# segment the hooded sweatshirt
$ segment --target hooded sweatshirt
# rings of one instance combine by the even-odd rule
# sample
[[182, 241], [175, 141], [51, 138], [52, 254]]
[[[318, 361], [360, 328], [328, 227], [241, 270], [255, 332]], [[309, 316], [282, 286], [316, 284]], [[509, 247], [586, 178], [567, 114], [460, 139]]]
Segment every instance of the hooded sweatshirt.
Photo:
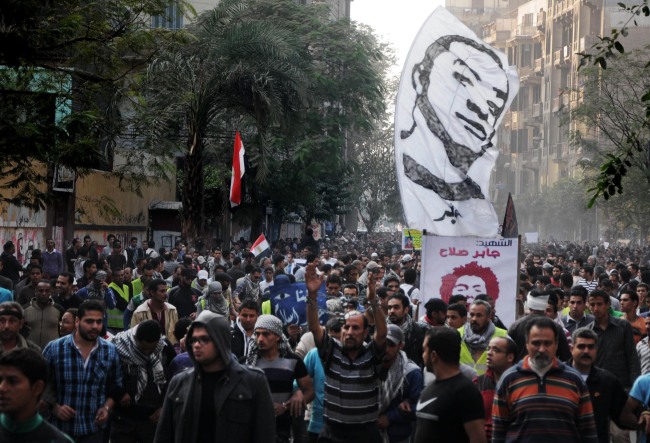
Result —
[[[205, 310], [199, 314], [188, 330], [187, 338], [190, 342], [196, 328], [201, 327], [205, 328], [224, 364], [224, 370], [217, 374], [213, 390], [204, 389], [208, 378], [216, 374], [206, 374], [195, 359], [193, 346], [188, 346], [188, 354], [194, 364], [194, 368], [176, 375], [170, 383], [156, 431], [155, 442], [164, 442], [197, 441], [197, 435], [201, 435], [201, 430], [212, 425], [211, 434], [217, 436], [219, 442], [247, 443], [267, 443], [270, 435], [275, 435], [275, 419], [272, 399], [265, 375], [262, 371], [240, 365], [231, 354], [231, 330], [229, 321], [223, 316]], [[202, 406], [209, 402], [212, 407], [206, 414], [202, 414]], [[202, 395], [212, 395], [213, 399], [202, 399]], [[206, 416], [211, 417], [206, 424]]]

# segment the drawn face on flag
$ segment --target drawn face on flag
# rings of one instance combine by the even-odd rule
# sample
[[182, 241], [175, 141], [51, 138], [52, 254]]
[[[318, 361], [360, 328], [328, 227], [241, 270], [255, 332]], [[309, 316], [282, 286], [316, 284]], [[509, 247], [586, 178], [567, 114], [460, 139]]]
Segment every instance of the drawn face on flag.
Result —
[[[508, 78], [499, 58], [491, 48], [468, 38], [456, 35], [443, 36], [429, 46], [422, 61], [414, 67], [412, 80], [416, 95], [414, 111], [419, 110], [426, 123], [426, 130], [440, 140], [451, 165], [456, 168], [460, 181], [450, 182], [432, 173], [407, 154], [404, 154], [404, 168], [406, 176], [416, 183], [450, 201], [461, 201], [473, 198], [486, 199], [480, 187], [467, 175], [471, 165], [491, 147], [496, 131], [495, 126], [505, 107], [509, 89]], [[401, 132], [401, 139], [409, 138], [418, 125], [415, 119], [410, 130]], [[454, 94], [441, 94], [440, 85], [446, 85], [445, 89]]]
[[490, 174], [498, 156], [496, 130], [518, 89], [518, 78], [515, 70], [508, 66], [506, 56], [482, 42], [450, 13], [443, 8], [438, 8], [427, 20], [414, 42], [407, 59], [398, 94], [395, 122], [396, 167], [407, 224], [444, 236], [457, 236], [470, 235], [492, 237], [497, 234], [498, 222], [488, 194]]

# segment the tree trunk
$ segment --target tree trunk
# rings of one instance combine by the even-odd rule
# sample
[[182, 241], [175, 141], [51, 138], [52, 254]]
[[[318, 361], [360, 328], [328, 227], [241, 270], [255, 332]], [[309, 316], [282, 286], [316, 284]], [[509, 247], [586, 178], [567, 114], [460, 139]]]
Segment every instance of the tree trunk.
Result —
[[202, 228], [203, 212], [204, 175], [202, 158], [203, 156], [203, 148], [201, 136], [197, 133], [189, 135], [188, 142], [188, 150], [185, 157], [184, 172], [184, 178], [182, 194], [182, 202], [183, 206], [182, 215], [183, 236], [190, 245], [201, 235]]

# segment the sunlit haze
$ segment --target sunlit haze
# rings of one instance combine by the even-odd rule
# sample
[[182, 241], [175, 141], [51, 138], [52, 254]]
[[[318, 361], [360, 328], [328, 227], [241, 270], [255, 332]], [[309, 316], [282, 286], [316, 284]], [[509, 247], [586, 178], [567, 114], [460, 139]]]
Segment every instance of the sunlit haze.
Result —
[[416, 34], [424, 22], [437, 6], [445, 4], [440, 0], [402, 0], [398, 2], [386, 0], [353, 0], [351, 4], [351, 19], [369, 25], [386, 41], [392, 44], [396, 51], [398, 60], [395, 72], [400, 72], [411, 45]]

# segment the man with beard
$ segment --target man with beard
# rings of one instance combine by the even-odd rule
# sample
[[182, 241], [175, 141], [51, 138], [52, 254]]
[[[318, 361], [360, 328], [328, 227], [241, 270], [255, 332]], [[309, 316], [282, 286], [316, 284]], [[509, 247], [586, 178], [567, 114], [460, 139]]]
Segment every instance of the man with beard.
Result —
[[492, 443], [499, 443], [507, 441], [548, 442], [554, 438], [563, 442], [598, 442], [592, 404], [589, 392], [580, 375], [574, 370], [556, 358], [559, 335], [556, 322], [544, 316], [536, 316], [526, 324], [526, 344], [528, 355], [515, 366], [506, 371], [501, 378], [494, 400], [492, 415], [493, 426]]
[[319, 323], [319, 315], [317, 303], [318, 291], [322, 283], [323, 277], [316, 274], [316, 263], [308, 263], [305, 275], [305, 280], [308, 292], [307, 301], [307, 314], [308, 326], [314, 337], [315, 344], [319, 349], [325, 373], [324, 424], [318, 441], [322, 443], [355, 441], [359, 443], [380, 443], [381, 439], [377, 422], [378, 414], [378, 381], [385, 350], [387, 329], [386, 320], [375, 293], [376, 284], [374, 274], [369, 275], [368, 306], [376, 327], [373, 340], [369, 345], [364, 344], [369, 329], [368, 320], [359, 312], [348, 312], [345, 316], [340, 341], [327, 336]]
[[262, 269], [259, 267], [255, 267], [245, 277], [242, 283], [238, 285], [232, 294], [235, 303], [243, 302], [246, 299], [252, 299], [257, 302], [259, 310], [261, 308], [262, 300], [262, 293], [260, 287], [260, 281], [262, 274]]
[[572, 335], [572, 359], [567, 363], [571, 365], [584, 377], [591, 396], [596, 424], [599, 443], [608, 443], [610, 439], [610, 420], [614, 421], [620, 428], [624, 425], [637, 429], [637, 417], [629, 412], [622, 414], [627, 399], [627, 395], [620, 382], [611, 372], [595, 366], [595, 362], [597, 353], [598, 337], [594, 331], [587, 328], [581, 328], [574, 331]]
[[92, 276], [92, 280], [84, 287], [79, 290], [76, 294], [84, 300], [98, 300], [103, 306], [105, 310], [104, 328], [101, 335], [105, 334], [108, 323], [108, 315], [106, 309], [110, 310], [115, 309], [116, 304], [115, 295], [106, 282], [107, 274], [104, 270], [97, 270]]
[[479, 376], [485, 373], [487, 366], [487, 348], [491, 339], [495, 337], [503, 337], [507, 335], [507, 331], [495, 326], [491, 319], [492, 308], [488, 302], [481, 300], [476, 300], [471, 304], [469, 314], [470, 320], [463, 327], [458, 329], [461, 336], [461, 346], [460, 363], [469, 365], [476, 371]]
[[54, 302], [59, 305], [65, 310], [72, 308], [78, 308], [83, 301], [77, 294], [72, 292], [72, 288], [74, 281], [74, 274], [67, 272], [63, 272], [56, 278], [56, 294], [52, 297]]
[[98, 300], [86, 300], [79, 306], [75, 333], [49, 343], [43, 354], [48, 363], [50, 380], [48, 384], [49, 394], [44, 400], [52, 407], [52, 424], [81, 443], [100, 443], [104, 441], [104, 427], [114, 406], [123, 397], [122, 378], [119, 359], [115, 346], [100, 337], [103, 323], [104, 306]]
[[135, 310], [131, 319], [130, 327], [133, 328], [138, 324], [148, 320], [156, 320], [159, 324], [163, 333], [172, 344], [176, 344], [176, 339], [174, 333], [175, 326], [178, 321], [178, 314], [176, 308], [172, 305], [166, 302], [167, 298], [167, 287], [165, 281], [161, 279], [154, 279], [148, 283], [147, 288], [149, 299], [143, 303]]
[[191, 325], [186, 336], [188, 352], [195, 368], [178, 373], [170, 382], [154, 439], [155, 443], [200, 442], [267, 443], [274, 440], [275, 432], [274, 408], [268, 385], [262, 372], [239, 364], [231, 354], [230, 324], [227, 319], [210, 311], [203, 311]]
[[408, 442], [413, 430], [414, 425], [412, 412], [405, 412], [414, 410], [423, 388], [423, 375], [420, 367], [410, 360], [404, 350], [404, 335], [401, 328], [394, 324], [388, 324], [387, 345], [383, 363], [383, 367], [387, 371], [386, 379], [382, 381], [380, 389], [380, 404], [378, 424], [380, 429], [385, 436], [384, 440], [393, 443], [399, 443]]
[[11, 350], [21, 348], [27, 348], [32, 349], [41, 353], [41, 347], [23, 337], [20, 332], [24, 325], [24, 311], [21, 305], [16, 302], [7, 301], [0, 304], [0, 355]]
[[415, 409], [417, 421], [414, 443], [440, 442], [461, 443], [483, 443], [487, 442], [484, 430], [484, 414], [482, 397], [471, 381], [461, 373], [459, 361], [461, 341], [458, 331], [447, 328], [432, 328], [427, 332], [423, 348], [423, 358], [427, 371], [434, 373], [437, 378], [423, 390]]
[[194, 319], [196, 315], [196, 304], [202, 295], [202, 291], [192, 287], [192, 281], [196, 275], [194, 269], [183, 269], [181, 273], [181, 278], [178, 285], [169, 292], [169, 303], [174, 306], [175, 306], [178, 311], [179, 317], [189, 317], [190, 319]]
[[423, 367], [424, 363], [422, 359], [422, 345], [427, 328], [424, 324], [414, 321], [410, 314], [410, 303], [408, 297], [403, 294], [392, 294], [388, 299], [388, 323], [399, 326], [404, 336], [403, 339], [403, 349], [408, 358], [421, 368]]
[[[301, 358], [292, 352], [289, 346], [288, 339], [284, 336], [280, 319], [269, 313], [258, 317], [255, 326], [255, 341], [249, 349], [246, 358], [246, 365], [263, 370], [272, 394], [276, 423], [275, 443], [289, 443], [291, 439], [292, 417], [302, 417], [304, 405], [313, 401], [314, 391], [312, 381]], [[294, 390], [294, 380], [299, 389]]]

